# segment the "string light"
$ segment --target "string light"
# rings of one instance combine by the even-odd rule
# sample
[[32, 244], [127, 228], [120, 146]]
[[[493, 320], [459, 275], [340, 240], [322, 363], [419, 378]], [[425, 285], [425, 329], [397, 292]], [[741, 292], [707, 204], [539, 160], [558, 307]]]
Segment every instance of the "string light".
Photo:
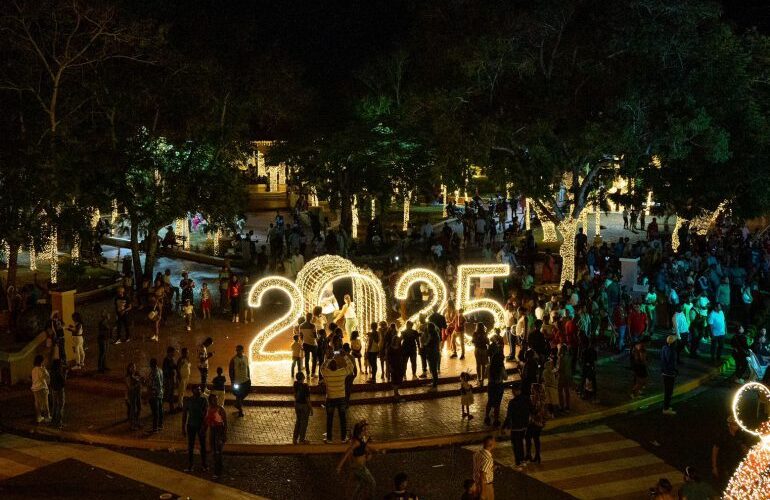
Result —
[[525, 228], [526, 230], [530, 230], [531, 226], [530, 205], [529, 199], [525, 198], [524, 214], [525, 222]]
[[46, 252], [50, 262], [50, 283], [55, 284], [58, 282], [58, 230], [54, 227], [49, 240]]
[[351, 210], [351, 237], [355, 240], [358, 236], [358, 226], [359, 222], [358, 203], [357, 195], [353, 195], [352, 205]]
[[534, 212], [536, 217], [540, 220], [543, 233], [542, 243], [558, 243], [558, 235], [556, 231], [556, 227], [554, 223], [546, 217], [543, 212], [538, 209], [538, 205], [532, 202], [531, 207]]
[[95, 208], [95, 209], [92, 214], [91, 221], [91, 226], [94, 230], [98, 225], [100, 221], [101, 217], [101, 216], [100, 212], [98, 208]]
[[218, 256], [220, 252], [220, 242], [222, 235], [221, 229], [217, 229], [215, 232], [213, 242], [213, 252], [215, 256]]
[[601, 238], [601, 213], [598, 205], [595, 205], [594, 209], [595, 221], [595, 237], [597, 238]]
[[264, 351], [264, 346], [272, 339], [294, 326], [302, 315], [304, 310], [304, 299], [302, 293], [295, 283], [283, 276], [270, 276], [258, 280], [252, 287], [248, 296], [248, 306], [254, 308], [261, 307], [264, 295], [270, 290], [279, 290], [287, 294], [290, 302], [288, 311], [282, 316], [257, 333], [249, 346], [250, 361], [269, 359], [282, 359], [291, 354], [289, 350], [284, 350], [268, 352]]
[[79, 234], [75, 233], [73, 237], [73, 241], [71, 251], [71, 261], [76, 264], [80, 258], [80, 238]]
[[680, 244], [679, 232], [685, 221], [687, 220], [679, 216], [677, 216], [676, 222], [673, 230], [672, 237], [672, 250], [677, 253], [681, 243]]
[[468, 315], [477, 312], [485, 311], [491, 313], [494, 318], [496, 327], [501, 327], [505, 325], [505, 311], [502, 305], [497, 301], [487, 298], [472, 298], [470, 286], [472, 278], [507, 277], [510, 273], [510, 266], [507, 264], [463, 264], [457, 266], [457, 272], [456, 307], [457, 310], [463, 309], [464, 315]]
[[569, 280], [573, 282], [575, 273], [575, 240], [577, 229], [577, 220], [571, 217], [569, 217], [560, 222], [559, 227], [559, 231], [563, 237], [563, 241], [560, 247], [560, 254], [562, 258], [562, 265], [560, 281], [560, 288], [564, 286], [565, 281]]
[[448, 214], [447, 211], [447, 186], [444, 184], [441, 185], [442, 207], [442, 218], [446, 218]]
[[113, 200], [112, 203], [112, 208], [110, 224], [114, 235], [114, 230], [116, 227], [119, 215], [118, 209], [117, 200]]
[[415, 324], [420, 316], [429, 314], [435, 309], [441, 312], [445, 310], [448, 302], [448, 294], [446, 286], [443, 280], [434, 272], [428, 269], [422, 268], [415, 268], [407, 271], [400, 276], [395, 286], [395, 291], [394, 295], [397, 300], [406, 300], [408, 297], [408, 291], [415, 283], [425, 283], [432, 292], [432, 297], [429, 303], [418, 312], [407, 319]]
[[31, 271], [37, 271], [36, 258], [36, 251], [34, 245], [34, 239], [31, 238], [30, 240], [28, 252], [29, 254], [29, 267]]
[[691, 227], [694, 228], [698, 235], [706, 235], [716, 222], [720, 214], [725, 210], [728, 200], [722, 201], [714, 212], [708, 212], [704, 211], [701, 215], [695, 218], [691, 222]]
[[312, 207], [317, 207], [319, 206], [319, 202], [317, 194], [317, 191], [315, 187], [312, 187], [309, 194], [308, 198], [309, 204]]
[[511, 196], [511, 191], [513, 184], [511, 183], [506, 183], [506, 200], [510, 200]]
[[770, 401], [770, 390], [765, 385], [758, 382], [749, 382], [741, 387], [736, 393], [732, 402], [732, 414], [736, 423], [744, 432], [760, 438], [760, 442], [751, 448], [730, 479], [724, 493], [724, 498], [732, 500], [746, 500], [758, 498], [770, 498], [770, 483], [767, 479], [767, 471], [770, 464], [770, 422], [766, 421], [761, 424], [758, 429], [752, 429], [747, 427], [740, 417], [739, 404], [745, 393], [749, 391], [757, 391], [760, 397]]
[[403, 211], [403, 231], [407, 231], [409, 226], [411, 194], [409, 190], [404, 198]]
[[357, 306], [356, 311], [358, 325], [363, 326], [375, 321], [380, 321], [386, 318], [386, 296], [380, 280], [370, 270], [355, 266], [351, 261], [335, 255], [322, 255], [311, 260], [298, 272], [296, 279], [296, 284], [303, 294], [308, 311], [318, 304], [325, 288], [334, 281], [345, 278], [350, 278], [353, 284], [352, 297]]
[[461, 190], [457, 189], [454, 191], [454, 195], [455, 203], [458, 203], [460, 198], [460, 191]]
[[587, 235], [588, 231], [588, 211], [584, 209], [581, 213], [579, 217], [579, 219], [583, 229], [583, 233]]
[[373, 197], [371, 200], [371, 218], [373, 219], [376, 215], [376, 199]]

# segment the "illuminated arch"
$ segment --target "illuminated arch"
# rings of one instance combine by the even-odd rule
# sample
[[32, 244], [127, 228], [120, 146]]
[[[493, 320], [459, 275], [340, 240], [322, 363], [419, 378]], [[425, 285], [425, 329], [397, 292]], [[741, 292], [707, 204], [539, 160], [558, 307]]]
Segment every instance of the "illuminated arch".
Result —
[[386, 296], [380, 280], [374, 274], [370, 269], [356, 267], [351, 261], [335, 255], [323, 255], [310, 260], [297, 275], [296, 282], [304, 297], [306, 310], [310, 311], [316, 305], [320, 303], [320, 298], [326, 286], [338, 280], [347, 278], [351, 279], [353, 284], [352, 297], [356, 305], [358, 327], [366, 329], [371, 322], [380, 321], [386, 319]]

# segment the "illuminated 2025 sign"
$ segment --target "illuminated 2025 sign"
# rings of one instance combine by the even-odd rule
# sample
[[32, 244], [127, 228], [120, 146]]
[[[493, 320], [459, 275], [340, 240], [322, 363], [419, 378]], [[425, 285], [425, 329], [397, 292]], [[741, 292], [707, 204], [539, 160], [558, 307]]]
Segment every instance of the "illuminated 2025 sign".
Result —
[[[348, 260], [338, 256], [326, 255], [310, 260], [297, 275], [296, 283], [282, 276], [271, 276], [260, 279], [252, 287], [248, 297], [248, 306], [259, 309], [266, 292], [279, 289], [289, 297], [289, 311], [256, 334], [249, 347], [250, 360], [273, 360], [284, 359], [291, 354], [287, 351], [266, 351], [265, 347], [269, 341], [293, 327], [302, 315], [320, 303], [325, 289], [336, 281], [342, 279], [352, 279], [353, 299], [355, 303], [355, 321], [359, 329], [367, 329], [371, 323], [386, 319], [386, 296], [381, 282], [370, 270], [358, 267]], [[455, 307], [466, 315], [484, 311], [492, 314], [496, 326], [502, 326], [505, 321], [505, 311], [500, 303], [492, 299], [472, 297], [471, 280], [475, 278], [508, 276], [510, 269], [508, 264], [474, 264], [458, 266], [457, 271]], [[405, 272], [398, 280], [394, 295], [399, 300], [405, 300], [410, 286], [423, 282], [432, 293], [432, 300], [421, 310], [408, 319], [415, 322], [420, 315], [429, 313], [435, 308], [442, 313], [448, 303], [448, 293], [444, 281], [430, 269], [416, 268]]]

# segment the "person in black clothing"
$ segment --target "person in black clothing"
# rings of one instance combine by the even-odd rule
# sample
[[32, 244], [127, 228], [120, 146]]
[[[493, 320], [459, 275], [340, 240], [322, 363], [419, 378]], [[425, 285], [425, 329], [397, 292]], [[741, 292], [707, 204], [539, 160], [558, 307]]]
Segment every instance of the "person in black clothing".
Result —
[[[497, 335], [492, 337], [492, 341], [488, 350], [489, 362], [487, 393], [487, 403], [485, 409], [484, 425], [490, 425], [490, 423], [496, 427], [500, 427], [499, 412], [504, 390], [504, 383], [506, 376], [504, 363], [503, 340], [501, 336]], [[490, 421], [490, 412], [495, 420]]]
[[524, 443], [527, 428], [529, 424], [530, 412], [530, 408], [529, 399], [522, 392], [520, 384], [514, 383], [512, 387], [513, 398], [509, 401], [506, 418], [502, 427], [504, 429], [511, 429], [511, 440], [516, 466], [519, 470], [525, 464]]
[[65, 390], [66, 374], [67, 370], [61, 359], [54, 359], [51, 364], [50, 381], [50, 393], [52, 405], [51, 407], [52, 417], [51, 425], [59, 428], [63, 427], [63, 411], [65, 403]]
[[439, 347], [440, 345], [440, 335], [435, 324], [430, 321], [427, 325], [428, 341], [424, 347], [427, 360], [432, 378], [432, 382], [431, 391], [436, 391], [438, 383], [438, 361], [440, 357]]
[[174, 357], [177, 350], [172, 346], [167, 347], [167, 348], [167, 354], [162, 363], [162, 367], [164, 390], [164, 399], [169, 403], [169, 413], [173, 413], [175, 409], [176, 399], [174, 396], [174, 391], [178, 383], [176, 366], [177, 368], [177, 362]]
[[587, 235], [583, 233], [583, 228], [581, 227], [575, 237], [575, 259], [581, 259], [585, 258], [585, 254], [587, 246]]
[[98, 336], [97, 334], [98, 352], [97, 369], [99, 373], [103, 373], [108, 369], [106, 366], [106, 357], [110, 336], [111, 327], [109, 323], [110, 317], [106, 311], [102, 311], [100, 321], [98, 325]]
[[597, 391], [596, 370], [597, 353], [592, 339], [589, 339], [587, 345], [582, 354], [582, 376], [581, 383], [579, 388], [582, 392], [583, 399], [592, 400], [596, 398]]
[[403, 472], [400, 472], [394, 476], [394, 490], [385, 496], [385, 500], [415, 500], [418, 498], [415, 494], [407, 492], [408, 486], [408, 478], [407, 474]]
[[[447, 327], [446, 319], [444, 315], [438, 312], [437, 308], [434, 307], [432, 314], [428, 317], [428, 321], [436, 326], [438, 331], [439, 335], [446, 331]], [[439, 355], [437, 359], [437, 372], [440, 373], [441, 369], [440, 343], [438, 344]]]
[[747, 358], [750, 352], [746, 335], [743, 326], [740, 326], [737, 333], [732, 339], [733, 355], [735, 366], [734, 378], [740, 383], [742, 383], [748, 369], [748, 365]]
[[547, 359], [550, 349], [542, 330], [543, 320], [535, 320], [534, 329], [527, 337], [527, 344], [529, 348], [533, 350], [541, 360]]
[[531, 392], [530, 391], [532, 384], [537, 383], [539, 374], [539, 365], [537, 361], [536, 354], [532, 348], [528, 348], [524, 357], [524, 364], [521, 375], [521, 381], [522, 391], [525, 396], [529, 397]]
[[129, 342], [131, 339], [129, 325], [130, 313], [132, 306], [128, 299], [124, 288], [120, 287], [117, 291], [117, 295], [114, 300], [114, 304], [116, 315], [116, 337], [115, 344], [121, 343], [121, 331], [125, 329], [125, 337], [124, 342]]
[[405, 375], [406, 373], [407, 362], [411, 363], [412, 378], [416, 378], [417, 364], [417, 354], [419, 343], [419, 333], [413, 329], [413, 322], [407, 321], [405, 330], [401, 332], [402, 342], [402, 355], [403, 371]]

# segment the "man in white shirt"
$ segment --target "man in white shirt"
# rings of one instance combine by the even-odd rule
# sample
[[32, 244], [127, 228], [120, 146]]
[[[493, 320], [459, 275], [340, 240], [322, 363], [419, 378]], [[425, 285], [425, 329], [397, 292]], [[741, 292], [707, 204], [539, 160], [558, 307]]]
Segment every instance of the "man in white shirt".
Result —
[[426, 221], [421, 228], [421, 237], [426, 241], [428, 241], [432, 238], [433, 234], [433, 228], [432, 224], [428, 221]]
[[688, 319], [683, 310], [683, 306], [678, 305], [672, 318], [673, 330], [674, 335], [676, 335], [679, 341], [677, 343], [677, 362], [683, 349], [686, 349], [689, 344], [689, 328], [690, 324]]
[[476, 485], [479, 498], [483, 500], [494, 500], [494, 461], [492, 453], [496, 443], [493, 436], [486, 436], [483, 441], [482, 448], [475, 453], [473, 457], [473, 478]]
[[725, 317], [720, 304], [717, 302], [708, 317], [708, 325], [710, 329], [712, 339], [710, 351], [711, 361], [715, 363], [721, 363], [721, 359], [724, 343], [724, 339], [726, 332], [726, 324]]

